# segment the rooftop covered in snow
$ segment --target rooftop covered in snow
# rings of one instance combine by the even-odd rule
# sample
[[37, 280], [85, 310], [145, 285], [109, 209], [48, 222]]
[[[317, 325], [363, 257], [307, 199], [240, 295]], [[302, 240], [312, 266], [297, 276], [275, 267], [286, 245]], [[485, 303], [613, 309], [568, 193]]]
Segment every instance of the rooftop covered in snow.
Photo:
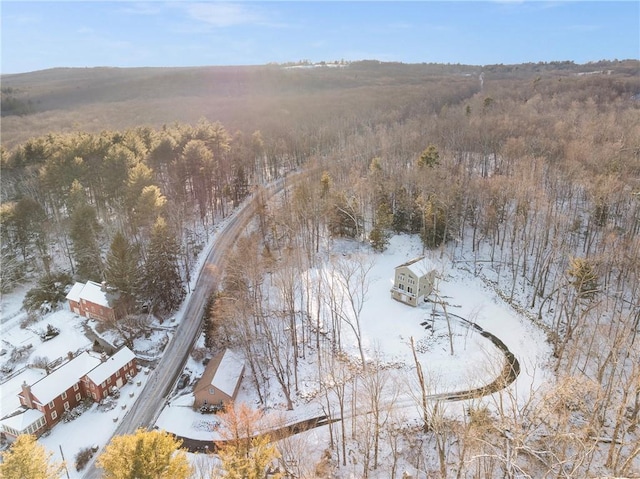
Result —
[[122, 348], [112, 356], [87, 373], [87, 376], [94, 384], [99, 385], [117, 371], [123, 367], [130, 361], [134, 360], [136, 355], [126, 346]]
[[90, 281], [85, 284], [76, 282], [67, 295], [65, 299], [77, 302], [83, 300], [106, 307], [111, 307], [109, 299], [110, 294], [101, 284]]
[[406, 267], [414, 274], [419, 278], [425, 275], [434, 269], [429, 261], [423, 256], [409, 261], [398, 266], [397, 268]]
[[43, 405], [45, 405], [70, 388], [77, 384], [83, 376], [100, 364], [100, 358], [93, 356], [85, 351], [31, 386], [31, 391], [34, 397]]
[[241, 378], [244, 367], [244, 360], [229, 350], [226, 350], [212, 379], [211, 384], [214, 388], [218, 389], [229, 396], [233, 396], [236, 388]]

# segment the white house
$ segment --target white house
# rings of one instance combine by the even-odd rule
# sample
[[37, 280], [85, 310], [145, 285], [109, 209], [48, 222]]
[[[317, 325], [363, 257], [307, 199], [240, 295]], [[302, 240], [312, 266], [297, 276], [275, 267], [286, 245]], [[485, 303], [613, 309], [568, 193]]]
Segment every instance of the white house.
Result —
[[393, 286], [391, 290], [391, 295], [393, 299], [415, 307], [421, 299], [426, 298], [433, 290], [436, 272], [424, 257], [419, 257], [396, 267]]

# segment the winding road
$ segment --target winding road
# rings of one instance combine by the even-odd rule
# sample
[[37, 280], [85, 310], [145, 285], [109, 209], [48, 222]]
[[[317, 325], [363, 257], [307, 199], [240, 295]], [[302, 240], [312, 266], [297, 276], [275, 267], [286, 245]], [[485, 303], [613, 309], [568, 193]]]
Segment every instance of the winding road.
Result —
[[[226, 256], [254, 216], [261, 201], [267, 200], [300, 179], [304, 173], [295, 173], [278, 180], [261, 189], [246, 200], [219, 230], [196, 281], [193, 289], [184, 306], [183, 317], [166, 347], [161, 358], [132, 407], [121, 419], [114, 436], [132, 434], [140, 427], [151, 428], [164, 407], [169, 395], [186, 363], [189, 354], [200, 333], [203, 314], [208, 297], [215, 290], [219, 272], [224, 270]], [[83, 479], [99, 479], [101, 475], [93, 460], [83, 475]]]

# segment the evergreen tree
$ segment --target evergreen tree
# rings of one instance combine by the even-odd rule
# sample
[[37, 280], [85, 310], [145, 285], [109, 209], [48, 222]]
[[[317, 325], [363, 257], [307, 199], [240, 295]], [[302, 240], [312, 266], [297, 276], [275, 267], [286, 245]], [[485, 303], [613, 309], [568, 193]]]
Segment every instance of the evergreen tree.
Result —
[[192, 472], [185, 451], [180, 449], [181, 442], [165, 431], [147, 431], [143, 429], [139, 429], [132, 435], [115, 436], [107, 446], [104, 453], [97, 460], [98, 467], [104, 470], [104, 479], [187, 479]]
[[73, 245], [73, 252], [76, 263], [76, 273], [82, 281], [88, 279], [96, 281], [101, 281], [102, 277], [102, 260], [100, 254], [98, 239], [98, 233], [100, 229], [95, 208], [88, 204], [85, 198], [78, 192], [78, 188], [72, 188], [73, 207], [70, 219], [71, 223], [70, 231], [70, 235]]
[[444, 205], [435, 198], [431, 196], [425, 199], [423, 196], [419, 196], [417, 202], [423, 213], [423, 227], [421, 233], [421, 237], [424, 245], [429, 248], [434, 248], [439, 246], [448, 239], [447, 218], [447, 213]]
[[20, 435], [7, 451], [2, 452], [0, 464], [0, 478], [5, 479], [58, 479], [61, 475], [64, 467], [63, 463], [51, 462], [52, 453], [48, 451], [41, 445], [37, 442], [35, 436], [31, 435]]
[[581, 298], [593, 298], [598, 291], [598, 283], [594, 265], [587, 258], [575, 257], [570, 260], [570, 265], [567, 272], [571, 279], [571, 283], [574, 287]]
[[131, 245], [123, 234], [119, 230], [114, 237], [111, 243], [110, 249], [107, 255], [105, 269], [105, 279], [109, 286], [116, 288], [120, 294], [116, 304], [126, 314], [132, 312], [134, 307], [136, 289], [140, 279], [140, 271], [138, 263], [138, 255], [136, 249]]
[[383, 202], [377, 208], [373, 227], [369, 235], [369, 239], [374, 250], [380, 252], [384, 251], [389, 243], [390, 231], [393, 221], [393, 216], [391, 213], [387, 204]]
[[419, 158], [417, 163], [419, 168], [432, 168], [439, 164], [439, 153], [435, 145], [429, 145], [421, 154]]
[[159, 216], [152, 230], [145, 268], [142, 288], [144, 297], [149, 301], [153, 310], [168, 312], [178, 307], [185, 295], [185, 291], [183, 287], [178, 265], [179, 246], [174, 236], [163, 218]]

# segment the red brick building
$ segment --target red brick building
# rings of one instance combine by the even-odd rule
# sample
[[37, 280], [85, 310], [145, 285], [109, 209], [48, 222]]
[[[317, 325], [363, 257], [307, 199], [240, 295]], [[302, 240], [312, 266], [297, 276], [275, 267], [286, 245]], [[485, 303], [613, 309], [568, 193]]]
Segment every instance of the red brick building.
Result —
[[110, 292], [104, 283], [100, 284], [90, 281], [86, 283], [76, 282], [65, 298], [69, 301], [70, 310], [75, 313], [91, 319], [102, 320], [113, 320], [117, 319], [116, 311], [114, 307], [114, 300], [117, 299], [117, 293]]
[[55, 425], [62, 417], [66, 411], [70, 411], [86, 398], [90, 398], [96, 402], [102, 400], [114, 389], [120, 389], [128, 380], [137, 374], [136, 358], [133, 352], [125, 346], [108, 359], [98, 357], [86, 351], [80, 354], [32, 385], [23, 384], [18, 397], [23, 408], [2, 420], [2, 432], [10, 439], [25, 433], [38, 435]]
[[95, 401], [99, 401], [107, 397], [113, 388], [120, 389], [131, 378], [137, 374], [136, 362], [134, 353], [125, 347], [116, 352], [115, 354], [85, 375], [82, 379], [82, 383], [86, 392], [87, 397], [91, 397]]

